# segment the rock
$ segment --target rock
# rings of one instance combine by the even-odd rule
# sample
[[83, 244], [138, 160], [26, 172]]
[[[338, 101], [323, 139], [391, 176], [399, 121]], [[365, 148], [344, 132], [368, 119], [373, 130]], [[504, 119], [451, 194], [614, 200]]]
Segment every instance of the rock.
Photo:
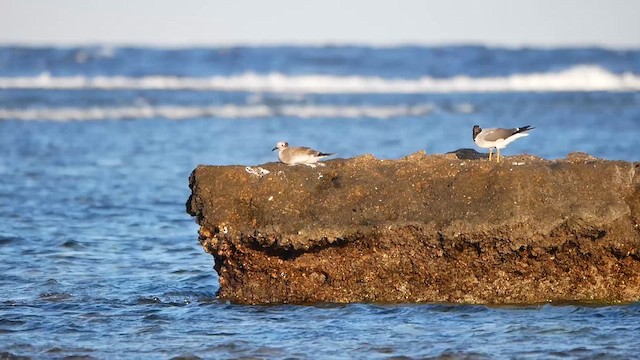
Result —
[[640, 178], [637, 163], [599, 160], [585, 154], [573, 154], [566, 159], [551, 161], [527, 155], [506, 157], [499, 163], [482, 160], [460, 160], [458, 156], [417, 153], [399, 160], [380, 160], [370, 155], [327, 161], [325, 167], [289, 166], [272, 162], [260, 166], [270, 172], [262, 177], [249, 174], [243, 166], [197, 166], [190, 178], [191, 195], [186, 208], [200, 226], [199, 240], [206, 251], [213, 255], [220, 282], [218, 297], [237, 303], [251, 304], [337, 302], [450, 302], [484, 304], [516, 304], [555, 301], [588, 301], [619, 302], [640, 300]]

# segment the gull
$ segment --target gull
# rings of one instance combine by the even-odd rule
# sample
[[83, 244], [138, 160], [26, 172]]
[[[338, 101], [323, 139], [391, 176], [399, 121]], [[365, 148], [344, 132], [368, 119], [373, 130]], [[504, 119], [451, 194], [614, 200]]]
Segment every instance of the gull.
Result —
[[534, 128], [529, 125], [521, 127], [508, 129], [502, 128], [497, 128], [481, 129], [479, 125], [475, 125], [473, 128], [473, 140], [480, 148], [489, 148], [490, 151], [489, 156], [489, 161], [491, 161], [493, 148], [497, 148], [497, 162], [500, 162], [500, 149], [505, 148], [510, 143], [520, 137], [529, 136], [528, 131], [534, 129]]
[[[328, 156], [334, 155], [334, 153], [325, 153], [314, 150], [307, 147], [290, 147], [287, 142], [279, 141], [272, 150], [273, 151], [278, 150], [278, 157], [281, 162], [290, 165], [303, 164], [312, 167], [316, 167], [316, 163], [321, 159]], [[317, 165], [324, 166], [324, 164], [318, 163]]]

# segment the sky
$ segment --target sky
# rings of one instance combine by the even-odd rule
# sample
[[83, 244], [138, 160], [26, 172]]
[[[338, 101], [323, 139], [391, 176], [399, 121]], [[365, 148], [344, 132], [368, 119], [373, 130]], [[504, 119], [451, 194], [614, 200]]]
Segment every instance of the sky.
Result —
[[373, 0], [175, 0], [0, 0], [0, 45], [84, 45], [89, 44], [142, 45], [176, 47], [245, 44], [356, 44], [379, 45], [419, 44], [430, 45], [457, 44], [480, 44], [496, 46], [600, 46], [614, 48], [640, 48], [640, 0], [391, 0], [387, 1]]

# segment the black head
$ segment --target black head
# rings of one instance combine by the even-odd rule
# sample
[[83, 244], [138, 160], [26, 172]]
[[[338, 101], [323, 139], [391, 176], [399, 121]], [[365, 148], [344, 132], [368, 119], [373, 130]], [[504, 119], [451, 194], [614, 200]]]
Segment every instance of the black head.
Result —
[[473, 139], [474, 141], [477, 136], [482, 130], [479, 125], [474, 125], [473, 130]]

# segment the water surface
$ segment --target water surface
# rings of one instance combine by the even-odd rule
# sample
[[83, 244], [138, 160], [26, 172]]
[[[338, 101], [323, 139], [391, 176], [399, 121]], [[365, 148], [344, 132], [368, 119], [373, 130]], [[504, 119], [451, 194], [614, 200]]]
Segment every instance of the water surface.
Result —
[[[317, 47], [233, 48], [171, 50], [136, 48], [11, 48], [0, 48], [0, 354], [54, 359], [76, 356], [135, 359], [185, 357], [218, 358], [473, 358], [636, 358], [640, 329], [640, 304], [546, 304], [512, 307], [497, 307], [437, 304], [317, 304], [313, 306], [240, 306], [218, 301], [213, 259], [197, 243], [197, 226], [185, 211], [190, 171], [199, 164], [231, 164], [254, 165], [277, 160], [270, 150], [280, 139], [347, 157], [369, 153], [384, 159], [398, 158], [420, 150], [438, 154], [464, 147], [473, 148], [471, 126], [536, 126], [529, 137], [511, 143], [502, 155], [526, 153], [550, 159], [562, 158], [572, 151], [583, 151], [602, 158], [639, 161], [640, 96], [634, 84], [640, 72], [640, 52], [593, 49], [511, 50], [477, 47], [401, 48]], [[536, 89], [524, 91], [518, 81]]]

